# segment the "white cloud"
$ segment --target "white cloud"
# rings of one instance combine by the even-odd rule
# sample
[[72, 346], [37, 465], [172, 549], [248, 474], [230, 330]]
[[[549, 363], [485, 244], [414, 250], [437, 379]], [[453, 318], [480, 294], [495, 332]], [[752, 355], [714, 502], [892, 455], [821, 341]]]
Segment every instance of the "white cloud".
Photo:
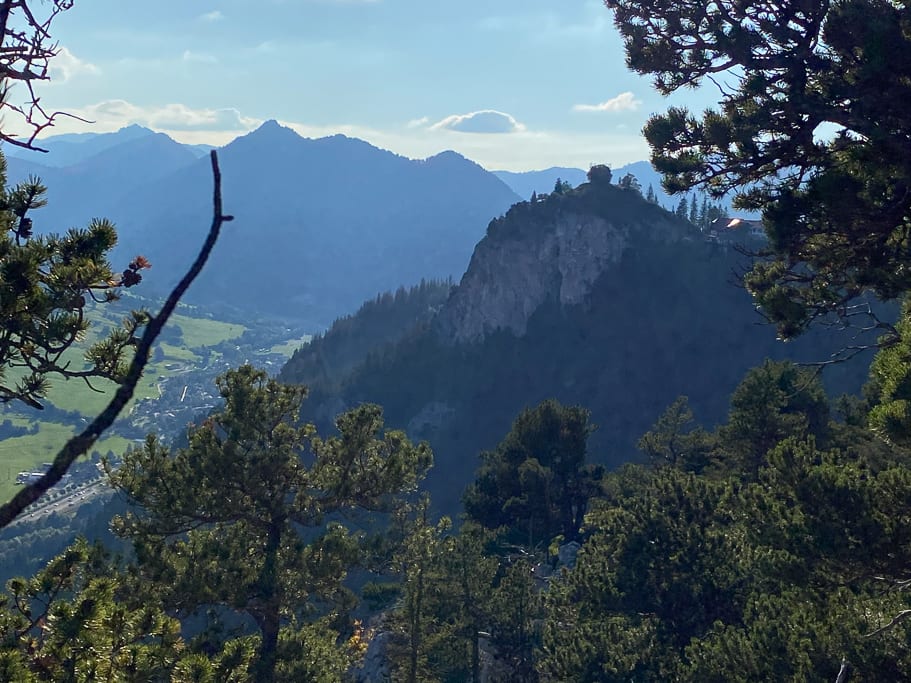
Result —
[[82, 75], [96, 75], [100, 73], [100, 69], [95, 65], [89, 62], [82, 60], [77, 57], [65, 47], [60, 47], [55, 57], [50, 59], [48, 69], [51, 83], [64, 83], [77, 76]]
[[154, 112], [150, 120], [151, 126], [171, 130], [201, 130], [224, 131], [245, 131], [253, 127], [259, 122], [255, 119], [242, 116], [238, 110], [233, 108], [211, 109], [192, 109], [181, 104], [170, 104]]
[[214, 10], [203, 14], [199, 16], [200, 20], [208, 22], [215, 22], [223, 20], [224, 16], [222, 12], [218, 10]]
[[525, 130], [525, 126], [517, 121], [512, 115], [494, 110], [480, 110], [471, 113], [450, 115], [429, 127], [433, 130], [447, 130], [465, 133], [496, 134], [514, 133]]
[[410, 129], [417, 128], [422, 128], [427, 126], [430, 122], [430, 118], [425, 116], [420, 118], [410, 120], [405, 126]]
[[[383, 130], [355, 125], [336, 125], [316, 126], [298, 122], [279, 121], [305, 137], [317, 138], [340, 133], [365, 140], [374, 145], [411, 158], [424, 158], [452, 149], [488, 169], [522, 171], [558, 166], [568, 166], [587, 169], [593, 164], [602, 163], [615, 167], [648, 158], [649, 147], [638, 132], [619, 133], [603, 132], [589, 134], [558, 130], [523, 130], [507, 135], [457, 135], [447, 129], [439, 129], [432, 126]], [[199, 138], [192, 138], [193, 142], [207, 142]], [[179, 137], [182, 141], [191, 142], [189, 138]]]
[[577, 104], [573, 106], [573, 111], [582, 112], [609, 112], [632, 111], [637, 111], [643, 102], [636, 98], [632, 92], [626, 91], [604, 102], [592, 105], [588, 104]]

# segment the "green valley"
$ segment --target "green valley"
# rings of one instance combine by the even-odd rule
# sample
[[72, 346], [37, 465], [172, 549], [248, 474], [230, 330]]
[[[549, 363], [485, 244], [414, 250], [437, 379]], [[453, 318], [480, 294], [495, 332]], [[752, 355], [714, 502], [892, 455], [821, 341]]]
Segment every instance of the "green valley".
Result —
[[[162, 430], [170, 436], [182, 426], [214, 407], [214, 378], [225, 369], [246, 361], [276, 370], [309, 336], [292, 323], [256, 319], [245, 324], [215, 319], [196, 307], [182, 306], [166, 327], [126, 413], [86, 456], [113, 454], [119, 457], [130, 445], [144, 438], [146, 432]], [[66, 440], [104, 409], [116, 387], [112, 381], [91, 380], [91, 387], [79, 379], [68, 380], [53, 380], [44, 411], [39, 412], [12, 404], [4, 408], [0, 420], [9, 420], [15, 435], [0, 440], [0, 497], [7, 500], [16, 492], [18, 473], [34, 471], [53, 458]], [[108, 327], [115, 326], [131, 306], [155, 305], [134, 297], [129, 297], [113, 306], [97, 306], [88, 314], [93, 324], [84, 342], [87, 346], [100, 338]], [[84, 362], [74, 348], [66, 353], [73, 364]]]

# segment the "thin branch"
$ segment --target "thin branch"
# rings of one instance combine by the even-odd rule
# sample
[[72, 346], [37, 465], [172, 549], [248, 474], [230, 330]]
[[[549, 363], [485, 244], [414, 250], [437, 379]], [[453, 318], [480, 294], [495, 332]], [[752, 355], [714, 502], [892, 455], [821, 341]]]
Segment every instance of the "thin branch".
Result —
[[104, 390], [96, 388], [92, 385], [88, 376], [83, 376], [82, 378], [85, 383], [90, 390], [96, 393], [105, 393]]
[[900, 612], [887, 624], [865, 635], [864, 637], [869, 638], [873, 637], [889, 630], [890, 630], [904, 621], [909, 617], [911, 617], [911, 609], [907, 609]]
[[800, 367], [817, 368], [821, 369], [828, 366], [847, 362], [866, 351], [883, 349], [885, 345], [878, 343], [870, 343], [872, 344], [853, 345], [842, 347], [831, 355], [829, 359], [823, 361], [807, 362], [798, 362], [794, 363]]
[[76, 459], [88, 451], [105, 430], [109, 428], [132, 397], [148, 361], [152, 345], [175, 309], [180, 299], [204, 267], [219, 236], [223, 223], [233, 220], [233, 216], [222, 214], [221, 177], [216, 151], [212, 149], [210, 156], [214, 183], [213, 200], [213, 217], [208, 235], [192, 266], [172, 291], [158, 314], [150, 319], [139, 342], [124, 381], [119, 387], [108, 405], [83, 432], [71, 438], [58, 453], [50, 469], [38, 481], [27, 485], [14, 496], [12, 500], [0, 507], [0, 529], [4, 528], [44, 493], [59, 482]]

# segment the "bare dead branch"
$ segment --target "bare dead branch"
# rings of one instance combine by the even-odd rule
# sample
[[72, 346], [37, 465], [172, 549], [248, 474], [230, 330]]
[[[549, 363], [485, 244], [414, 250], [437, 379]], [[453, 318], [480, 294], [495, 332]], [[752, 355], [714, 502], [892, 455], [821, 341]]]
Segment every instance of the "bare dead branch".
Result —
[[[4, 131], [0, 132], [0, 140], [14, 146], [44, 152], [48, 151], [35, 145], [36, 138], [49, 127], [53, 126], [57, 117], [64, 116], [84, 120], [77, 116], [63, 112], [48, 113], [42, 106], [34, 87], [35, 83], [50, 80], [49, 69], [51, 59], [59, 53], [59, 45], [52, 40], [50, 31], [52, 23], [59, 14], [71, 8], [75, 0], [55, 0], [40, 3], [40, 14], [32, 9], [37, 3], [26, 0], [0, 0], [0, 114], [7, 111], [16, 114], [15, 119], [25, 124], [28, 131], [25, 135]], [[9, 101], [10, 89], [17, 83], [25, 87], [27, 92], [18, 105]]]
[[866, 638], [870, 638], [890, 630], [904, 621], [909, 617], [911, 617], [911, 609], [900, 611], [888, 624], [876, 629], [870, 633], [865, 635]]
[[7, 503], [0, 507], [0, 529], [5, 528], [44, 493], [59, 482], [76, 459], [88, 451], [105, 430], [109, 428], [132, 397], [148, 361], [152, 345], [188, 288], [200, 273], [217, 241], [223, 223], [233, 221], [233, 216], [222, 214], [221, 177], [216, 151], [212, 149], [210, 156], [214, 183], [212, 223], [206, 239], [191, 267], [171, 292], [158, 314], [151, 317], [137, 345], [134, 356], [124, 380], [107, 406], [84, 431], [70, 439], [56, 456], [50, 469], [37, 481], [24, 487]]

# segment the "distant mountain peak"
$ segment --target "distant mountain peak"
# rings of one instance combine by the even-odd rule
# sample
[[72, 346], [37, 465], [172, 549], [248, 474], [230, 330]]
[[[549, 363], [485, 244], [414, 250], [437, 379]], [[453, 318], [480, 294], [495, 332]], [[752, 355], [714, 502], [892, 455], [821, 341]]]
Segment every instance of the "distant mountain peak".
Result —
[[259, 131], [265, 131], [277, 129], [287, 129], [287, 127], [282, 125], [275, 119], [268, 119], [261, 124], [256, 130]]
[[134, 123], [119, 129], [115, 134], [123, 135], [125, 134], [133, 137], [137, 137], [141, 135], [148, 135], [156, 132], [139, 124]]
[[425, 159], [422, 162], [429, 165], [442, 166], [459, 166], [467, 164], [481, 168], [480, 165], [457, 152], [452, 150], [446, 150]]
[[258, 128], [253, 131], [254, 134], [278, 134], [285, 135], [292, 134], [297, 137], [301, 137], [298, 133], [291, 128], [283, 125], [274, 119], [269, 119], [262, 123]]
[[291, 128], [283, 125], [273, 119], [269, 119], [252, 131], [244, 135], [239, 137], [228, 146], [233, 146], [242, 141], [253, 141], [259, 145], [265, 143], [286, 144], [293, 141], [300, 141], [305, 139]]
[[434, 159], [439, 159], [443, 160], [448, 159], [459, 159], [463, 160], [466, 159], [463, 155], [453, 150], [445, 150], [427, 158], [427, 162]]

